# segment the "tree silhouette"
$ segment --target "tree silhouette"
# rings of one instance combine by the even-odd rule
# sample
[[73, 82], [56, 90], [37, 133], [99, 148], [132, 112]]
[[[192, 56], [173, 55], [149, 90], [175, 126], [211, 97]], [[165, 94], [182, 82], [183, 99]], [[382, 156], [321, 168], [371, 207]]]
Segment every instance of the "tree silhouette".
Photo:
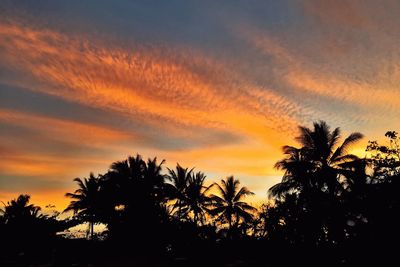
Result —
[[332, 132], [329, 127], [324, 121], [314, 122], [314, 129], [300, 126], [300, 135], [295, 139], [300, 142], [301, 147], [283, 146], [283, 153], [288, 156], [274, 165], [277, 169], [285, 171], [282, 182], [272, 187], [269, 191], [272, 196], [279, 197], [286, 193], [316, 190], [327, 192], [333, 195], [339, 191], [343, 190], [339, 175], [344, 178], [349, 176], [351, 171], [348, 167], [349, 162], [359, 161], [358, 157], [352, 154], [346, 154], [349, 147], [364, 136], [360, 133], [352, 133], [345, 139], [341, 145], [337, 145], [340, 138], [340, 128], [335, 128]]
[[2, 212], [3, 218], [5, 223], [12, 223], [16, 221], [23, 221], [31, 219], [41, 218], [44, 216], [39, 213], [41, 208], [32, 204], [29, 204], [30, 199], [30, 195], [19, 195], [18, 198], [10, 201], [5, 205], [4, 209], [0, 209], [1, 214]]
[[1, 261], [4, 255], [7, 255], [7, 252], [18, 251], [25, 252], [32, 249], [39, 251], [40, 246], [36, 244], [49, 245], [57, 238], [56, 233], [72, 227], [73, 222], [69, 220], [58, 220], [55, 215], [51, 216], [43, 213], [40, 207], [30, 203], [30, 195], [20, 195], [15, 199], [9, 201], [5, 204], [3, 209], [0, 209], [0, 235], [2, 238], [0, 245], [2, 253], [0, 257], [0, 265], [3, 266]]
[[229, 227], [228, 229], [231, 233], [233, 228], [238, 226], [241, 221], [251, 221], [253, 217], [252, 213], [256, 211], [256, 209], [242, 200], [247, 196], [255, 194], [249, 190], [245, 187], [239, 188], [240, 182], [231, 176], [224, 179], [226, 180], [221, 180], [221, 185], [214, 183], [220, 195], [211, 194], [210, 197], [212, 201], [212, 207], [208, 210], [212, 215], [217, 216], [217, 220], [223, 223], [227, 222]]
[[196, 225], [200, 224], [202, 226], [205, 222], [205, 215], [208, 207], [209, 207], [211, 199], [208, 195], [209, 190], [213, 187], [211, 185], [207, 187], [203, 184], [206, 178], [205, 174], [201, 172], [192, 173], [192, 174], [189, 178], [186, 190], [184, 196], [183, 201], [183, 205], [187, 206], [187, 213], [193, 213], [193, 220]]
[[169, 182], [169, 186], [168, 186], [170, 194], [170, 199], [176, 200], [174, 204], [174, 209], [177, 209], [176, 213], [179, 220], [181, 220], [187, 213], [188, 209], [185, 205], [186, 195], [187, 188], [192, 175], [193, 169], [183, 168], [178, 163], [175, 170], [168, 168], [169, 175], [166, 177]]
[[100, 202], [101, 200], [100, 189], [100, 185], [99, 178], [94, 176], [91, 172], [89, 178], [75, 178], [74, 180], [78, 185], [79, 188], [73, 193], [66, 193], [66, 197], [74, 199], [64, 211], [64, 212], [73, 211], [82, 221], [88, 222], [89, 228], [89, 233], [92, 240], [94, 236], [94, 224], [99, 221]]
[[109, 233], [114, 238], [120, 238], [125, 239], [129, 237], [148, 242], [158, 234], [161, 229], [160, 224], [166, 221], [165, 212], [165, 207], [169, 191], [165, 183], [165, 176], [162, 172], [162, 167], [165, 161], [158, 162], [157, 158], [149, 159], [145, 162], [138, 153], [135, 157], [130, 156], [125, 160], [112, 163], [108, 172], [102, 176], [101, 183], [101, 191], [104, 204], [102, 204], [105, 210], [103, 212]]
[[[285, 171], [281, 182], [275, 185], [269, 190], [270, 196], [274, 197], [286, 212], [282, 218], [285, 222], [286, 227], [297, 228], [297, 232], [302, 232], [304, 239], [311, 239], [311, 242], [324, 242], [329, 240], [333, 242], [345, 238], [346, 211], [343, 207], [344, 197], [360, 174], [365, 173], [365, 165], [357, 156], [347, 153], [348, 148], [363, 137], [361, 133], [351, 133], [339, 146], [340, 134], [340, 129], [336, 128], [332, 131], [324, 121], [314, 122], [314, 128], [300, 127], [300, 134], [296, 139], [302, 147], [283, 146], [283, 151], [287, 158], [276, 163], [275, 168]], [[285, 203], [285, 199], [290, 197], [291, 201]], [[289, 220], [293, 220], [293, 224], [289, 227]], [[286, 211], [291, 209], [291, 214]], [[295, 218], [289, 218], [295, 214]]]

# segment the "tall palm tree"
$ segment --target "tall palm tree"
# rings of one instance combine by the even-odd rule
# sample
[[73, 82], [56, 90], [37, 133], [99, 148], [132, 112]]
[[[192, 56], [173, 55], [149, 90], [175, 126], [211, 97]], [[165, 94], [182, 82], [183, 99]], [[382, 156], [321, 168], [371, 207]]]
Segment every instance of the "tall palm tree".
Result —
[[166, 193], [164, 189], [165, 185], [166, 175], [161, 174], [162, 170], [162, 165], [166, 162], [163, 160], [159, 163], [157, 162], [157, 158], [150, 159], [150, 157], [147, 162], [144, 166], [144, 182], [146, 190], [153, 200], [160, 203], [165, 201]]
[[171, 199], [177, 200], [174, 205], [174, 209], [178, 209], [177, 214], [179, 220], [182, 219], [183, 215], [187, 213], [187, 209], [184, 205], [185, 201], [185, 196], [187, 189], [193, 170], [193, 168], [189, 170], [188, 168], [183, 168], [178, 163], [175, 170], [168, 168], [169, 175], [166, 177], [169, 182], [167, 185], [167, 189], [169, 193]]
[[94, 233], [94, 224], [99, 220], [100, 210], [101, 197], [100, 186], [100, 179], [94, 176], [91, 172], [89, 178], [75, 178], [74, 180], [78, 185], [79, 188], [73, 193], [67, 193], [65, 196], [74, 199], [70, 203], [68, 207], [63, 212], [73, 211], [82, 221], [88, 222], [91, 239], [93, 239]]
[[225, 180], [221, 180], [221, 185], [214, 183], [214, 184], [219, 192], [219, 195], [212, 194], [210, 197], [212, 201], [212, 208], [208, 211], [213, 215], [218, 216], [217, 219], [222, 222], [227, 222], [229, 226], [229, 230], [232, 230], [233, 226], [237, 227], [240, 221], [251, 221], [253, 217], [252, 213], [256, 211], [256, 209], [247, 203], [242, 200], [247, 196], [255, 194], [245, 187], [239, 188], [240, 184], [239, 180], [234, 179], [234, 176], [229, 176]]
[[114, 204], [118, 205], [122, 204], [129, 205], [136, 202], [136, 197], [139, 194], [144, 194], [143, 190], [139, 189], [139, 184], [143, 183], [144, 175], [144, 171], [146, 167], [146, 163], [138, 153], [135, 157], [130, 156], [125, 160], [121, 161], [117, 161], [111, 164], [110, 168], [105, 178], [108, 189], [114, 191], [113, 194], [117, 203]]
[[196, 225], [200, 224], [203, 225], [205, 220], [205, 213], [210, 204], [211, 200], [208, 194], [209, 190], [211, 189], [213, 185], [208, 186], [208, 187], [204, 185], [205, 180], [207, 175], [201, 172], [197, 172], [192, 174], [189, 179], [184, 197], [184, 202], [183, 204], [187, 206], [187, 213], [193, 213], [193, 220]]
[[304, 191], [307, 191], [314, 186], [315, 180], [314, 182], [315, 175], [313, 174], [314, 170], [314, 163], [309, 161], [307, 157], [304, 149], [298, 149], [294, 147], [288, 146], [284, 146], [283, 151], [287, 156], [284, 160], [279, 161], [275, 164], [275, 168], [281, 170], [285, 170], [283, 177], [281, 182], [276, 184], [269, 189], [270, 196], [272, 196], [278, 199], [284, 198], [287, 195], [293, 193], [297, 194]]
[[275, 197], [279, 197], [283, 195], [294, 191], [317, 190], [328, 192], [332, 195], [343, 190], [340, 179], [348, 177], [350, 174], [348, 167], [350, 162], [361, 160], [355, 155], [346, 153], [350, 146], [360, 140], [364, 136], [360, 133], [356, 132], [351, 134], [344, 140], [342, 144], [338, 145], [340, 138], [340, 128], [335, 128], [332, 132], [328, 125], [323, 121], [313, 123], [314, 128], [300, 127], [300, 135], [295, 139], [300, 143], [301, 147], [283, 146], [283, 153], [288, 156], [275, 164], [275, 168], [286, 171], [281, 182], [272, 187], [268, 192]]
[[365, 164], [359, 164], [360, 160], [357, 156], [347, 153], [348, 148], [364, 136], [360, 133], [352, 133], [340, 144], [340, 129], [336, 128], [332, 131], [324, 121], [314, 122], [313, 129], [299, 126], [300, 134], [296, 139], [300, 144], [300, 148], [288, 146], [283, 147], [283, 151], [286, 156], [283, 160], [276, 162], [275, 168], [285, 171], [281, 182], [270, 188], [269, 194], [277, 200], [277, 205], [285, 208], [290, 206], [290, 214], [286, 214], [285, 219], [293, 218], [291, 228], [295, 229], [311, 242], [324, 242], [339, 241], [345, 238], [344, 226], [346, 222], [346, 216], [343, 207], [344, 197], [351, 187], [356, 176], [365, 171]]

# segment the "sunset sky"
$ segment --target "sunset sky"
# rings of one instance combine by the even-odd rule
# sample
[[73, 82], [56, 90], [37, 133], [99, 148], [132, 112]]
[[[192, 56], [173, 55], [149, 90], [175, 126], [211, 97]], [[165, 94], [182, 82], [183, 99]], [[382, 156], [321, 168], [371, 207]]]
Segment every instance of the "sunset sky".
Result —
[[51, 203], [63, 210], [69, 200], [63, 195], [75, 188], [73, 177], [88, 177], [89, 172], [104, 173], [112, 162], [135, 154], [167, 160], [165, 167], [174, 167], [176, 162], [205, 172], [212, 182], [233, 174], [258, 195], [258, 199], [266, 199], [267, 189], [280, 180], [282, 174], [272, 167], [282, 156], [281, 147], [286, 144], [294, 145], [298, 125], [310, 126], [314, 120], [326, 120], [331, 127], [341, 126], [344, 135], [357, 130], [367, 136], [355, 149], [361, 156], [368, 140], [381, 139], [386, 130], [400, 130], [400, 1], [272, 1], [14, 1], [0, 0], [0, 200], [5, 201], [22, 193], [30, 193], [35, 204], [44, 205]]

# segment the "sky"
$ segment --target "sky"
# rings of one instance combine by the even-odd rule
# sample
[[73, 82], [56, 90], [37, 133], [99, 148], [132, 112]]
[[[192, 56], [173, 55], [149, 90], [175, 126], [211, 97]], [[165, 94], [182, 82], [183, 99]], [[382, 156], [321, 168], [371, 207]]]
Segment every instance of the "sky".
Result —
[[33, 203], [41, 205], [53, 204], [61, 211], [69, 202], [63, 195], [74, 190], [73, 178], [106, 172], [111, 163], [139, 153], [145, 158], [166, 159], [166, 167], [173, 168], [177, 163], [206, 173], [209, 181], [217, 181], [232, 174], [258, 195], [257, 200], [267, 199], [267, 188], [280, 181], [282, 173], [272, 167], [282, 157], [281, 146], [296, 145], [297, 125], [311, 126], [313, 121], [324, 120], [333, 127], [341, 127], [343, 135], [358, 131], [367, 136], [353, 151], [362, 156], [368, 140], [380, 139], [387, 130], [399, 130], [400, 110], [400, 1], [365, 1], [315, 1], [207, 1], [104, 1], [100, 0], [70, 1], [18, 1], [0, 0], [0, 200], [6, 201], [22, 193], [31, 194]]

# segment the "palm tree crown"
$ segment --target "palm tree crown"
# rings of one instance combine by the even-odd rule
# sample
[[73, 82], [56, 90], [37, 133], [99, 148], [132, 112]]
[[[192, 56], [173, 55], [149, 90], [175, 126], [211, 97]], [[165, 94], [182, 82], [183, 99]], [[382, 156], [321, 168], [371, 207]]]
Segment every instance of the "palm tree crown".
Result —
[[207, 175], [201, 172], [197, 172], [192, 174], [189, 178], [188, 184], [186, 190], [183, 204], [187, 206], [187, 213], [193, 213], [193, 220], [197, 225], [197, 223], [204, 224], [205, 220], [205, 213], [210, 204], [211, 199], [207, 194], [213, 185], [208, 186], [208, 187], [204, 185], [205, 180]]
[[330, 127], [323, 121], [313, 123], [315, 128], [299, 127], [300, 135], [295, 139], [300, 143], [301, 147], [283, 146], [283, 153], [288, 156], [275, 164], [275, 168], [286, 171], [281, 182], [275, 185], [269, 191], [271, 196], [280, 197], [288, 193], [309, 190], [322, 190], [333, 194], [343, 189], [340, 183], [340, 177], [344, 178], [350, 175], [350, 171], [347, 167], [349, 162], [353, 162], [359, 160], [358, 156], [351, 154], [347, 154], [348, 148], [364, 136], [360, 133], [356, 132], [351, 134], [344, 140], [342, 144], [338, 145], [340, 138], [340, 128], [336, 128], [330, 132]]
[[3, 215], [3, 220], [4, 218], [5, 223], [9, 223], [13, 221], [26, 220], [30, 218], [39, 218], [43, 216], [44, 215], [39, 214], [41, 208], [32, 204], [29, 204], [30, 199], [30, 195], [21, 195], [16, 199], [12, 200], [5, 205], [4, 209], [0, 209], [0, 211]]
[[185, 201], [187, 188], [190, 181], [192, 175], [193, 169], [183, 168], [178, 163], [175, 170], [168, 168], [169, 176], [168, 174], [167, 178], [169, 182], [167, 185], [167, 189], [169, 193], [170, 199], [175, 199], [176, 201], [174, 205], [174, 209], [177, 209], [176, 213], [178, 218], [180, 219], [187, 214], [187, 207], [185, 207]]
[[81, 178], [75, 178], [74, 181], [78, 184], [79, 188], [73, 193], [67, 193], [66, 196], [74, 199], [64, 211], [64, 212], [73, 211], [81, 220], [89, 223], [89, 228], [91, 237], [93, 238], [94, 230], [94, 223], [100, 219], [96, 217], [99, 215], [101, 197], [100, 194], [100, 185], [99, 178], [95, 177], [92, 172], [89, 177], [82, 180]]
[[243, 201], [243, 197], [255, 194], [249, 190], [245, 187], [241, 187], [239, 190], [240, 181], [231, 176], [224, 179], [226, 180], [221, 180], [221, 185], [216, 183], [214, 184], [219, 192], [219, 195], [211, 194], [212, 206], [214, 207], [210, 209], [210, 214], [218, 216], [218, 220], [224, 223], [228, 223], [230, 230], [233, 226], [237, 226], [242, 221], [251, 221], [253, 216], [252, 217], [252, 212], [256, 211], [256, 209], [250, 205]]

